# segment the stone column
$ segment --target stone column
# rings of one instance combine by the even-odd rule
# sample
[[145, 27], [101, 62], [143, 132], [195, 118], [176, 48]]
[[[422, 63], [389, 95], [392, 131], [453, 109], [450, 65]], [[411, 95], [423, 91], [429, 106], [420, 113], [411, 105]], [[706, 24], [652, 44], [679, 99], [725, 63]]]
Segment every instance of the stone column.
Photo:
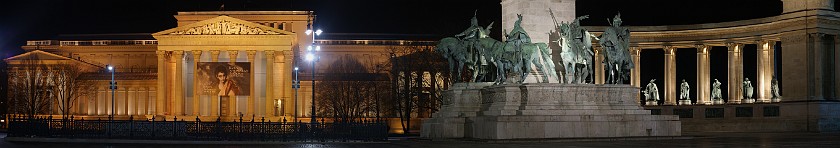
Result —
[[[835, 64], [829, 64], [834, 66], [833, 71], [834, 79], [833, 77], [834, 89], [834, 99], [836, 100], [840, 99], [840, 35], [834, 35], [834, 49], [830, 49], [828, 50], [833, 50], [834, 54], [833, 57], [833, 63]], [[771, 57], [771, 61], [775, 62], [775, 59]], [[769, 55], [774, 55], [773, 50], [771, 50], [771, 54]]]
[[593, 78], [594, 76], [594, 84], [604, 84], [605, 73], [604, 66], [603, 62], [604, 62], [603, 48], [599, 47], [593, 47], [594, 53], [595, 53], [593, 65], [594, 67], [594, 73]]
[[697, 100], [696, 104], [705, 105], [711, 105], [710, 91], [711, 87], [710, 82], [710, 69], [709, 51], [711, 50], [711, 46], [707, 45], [696, 45], [697, 53], [697, 82], [695, 88], [697, 92], [696, 98]]
[[198, 70], [198, 63], [199, 63], [202, 52], [203, 51], [197, 50], [193, 50], [192, 52], [191, 50], [193, 57], [193, 104], [192, 113], [191, 115], [195, 116], [199, 116], [201, 95], [198, 82], [199, 77]]
[[640, 76], [640, 66], [641, 68], [640, 61], [640, 54], [641, 48], [639, 47], [631, 47], [630, 50], [632, 61], [633, 61], [634, 67], [631, 71], [631, 79], [630, 77], [631, 85], [638, 87], [641, 87]]
[[756, 86], [757, 90], [756, 91], [757, 98], [757, 102], [769, 103], [771, 97], [771, 82], [773, 75], [773, 64], [772, 55], [771, 51], [773, 50], [775, 45], [775, 41], [766, 40], [760, 42], [759, 47], [757, 54], [757, 78], [756, 82], [758, 82]]
[[131, 110], [129, 108], [131, 100], [130, 89], [132, 89], [131, 87], [125, 86], [123, 90], [124, 92], [124, 107], [123, 111], [124, 115], [131, 115], [129, 111]]
[[[228, 116], [236, 116], [238, 115], [237, 108], [237, 100], [236, 96], [230, 96], [230, 97], [227, 103], [228, 103]], [[238, 51], [234, 50], [229, 50], [228, 53], [230, 58], [229, 62], [232, 64], [235, 64], [238, 56]]]
[[165, 102], [166, 94], [163, 90], [167, 90], [165, 83], [166, 76], [165, 67], [167, 66], [166, 59], [166, 51], [164, 51], [158, 50], [157, 52], [156, 50], [157, 62], [157, 78], [156, 97], [155, 101], [156, 105], [155, 110], [155, 115], [164, 115], [164, 111], [165, 111], [163, 107]]
[[255, 62], [254, 64], [256, 52], [255, 50], [248, 50], [247, 53], [248, 62], [250, 63], [250, 67], [251, 73], [250, 71], [249, 86], [250, 84], [249, 94], [247, 102], [247, 108], [246, 106], [247, 111], [247, 115], [253, 115], [254, 113], [254, 104], [255, 100], [254, 99], [256, 95], [255, 74]]
[[665, 99], [664, 105], [676, 105], [676, 91], [677, 87], [676, 74], [676, 64], [675, 53], [676, 47], [670, 46], [665, 46], [663, 49], [665, 50], [664, 73], [664, 82], [663, 80], [665, 95]]
[[810, 100], [826, 100], [827, 97], [830, 97], [829, 93], [831, 92], [826, 89], [834, 86], [829, 86], [825, 85], [831, 83], [829, 77], [825, 73], [831, 70], [826, 67], [829, 63], [825, 60], [827, 60], [826, 51], [830, 47], [826, 47], [826, 43], [831, 41], [827, 40], [828, 35], [824, 33], [810, 33], [809, 36], [810, 39], [808, 40], [812, 46], [808, 49], [807, 54], [810, 54], [809, 61], [809, 71], [806, 73], [810, 73], [807, 81], [814, 82], [808, 86], [809, 96]]
[[[211, 114], [211, 116], [216, 116], [220, 115], [221, 111], [220, 113], [219, 97], [214, 95], [212, 95], [210, 96], [215, 96], [210, 98], [211, 102], [211, 107], [209, 108], [212, 108], [210, 112]], [[211, 56], [211, 61], [214, 62], [218, 62], [218, 59], [220, 52], [219, 50], [212, 50], [211, 52], [210, 50]], [[215, 74], [211, 74], [211, 76], [215, 77]]]
[[743, 71], [742, 56], [741, 51], [743, 48], [743, 44], [737, 43], [727, 43], [726, 45], [728, 48], [728, 82], [727, 86], [728, 92], [728, 96], [727, 96], [729, 104], [740, 104], [743, 95], [742, 93], [743, 75]]
[[[279, 64], [280, 70], [279, 68], [281, 74], [280, 81], [283, 86], [280, 93], [285, 99], [288, 103], [284, 103], [284, 109], [287, 114], [294, 114], [294, 102], [298, 100], [294, 100], [292, 91], [295, 91], [291, 88], [293, 77], [293, 68], [295, 67], [293, 62], [294, 56], [292, 51], [287, 50], [283, 52], [283, 62]], [[302, 108], [301, 106], [297, 108]], [[301, 104], [303, 103], [298, 103]]]
[[183, 77], [182, 72], [183, 74], [183, 65], [184, 51], [182, 50], [177, 50], [172, 52], [175, 59], [175, 73], [174, 71], [175, 78], [173, 83], [174, 85], [174, 90], [173, 88], [174, 95], [173, 100], [174, 98], [173, 108], [172, 106], [173, 115], [177, 116], [184, 115], [184, 103]]
[[266, 60], [266, 93], [266, 97], [264, 101], [264, 107], [265, 107], [264, 111], [266, 117], [274, 116], [273, 111], [273, 102], [271, 102], [275, 99], [274, 94], [274, 89], [275, 91], [274, 84], [275, 82], [274, 77], [275, 51], [271, 50], [264, 51], [264, 52]]

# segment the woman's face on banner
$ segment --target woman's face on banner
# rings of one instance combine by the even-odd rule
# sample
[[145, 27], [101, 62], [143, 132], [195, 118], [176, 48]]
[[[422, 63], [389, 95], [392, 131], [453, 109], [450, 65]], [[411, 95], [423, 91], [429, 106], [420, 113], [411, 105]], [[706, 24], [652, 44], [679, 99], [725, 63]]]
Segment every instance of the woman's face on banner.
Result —
[[223, 82], [226, 78], [226, 77], [225, 73], [219, 72], [221, 73], [217, 73], [217, 79], [221, 82]]

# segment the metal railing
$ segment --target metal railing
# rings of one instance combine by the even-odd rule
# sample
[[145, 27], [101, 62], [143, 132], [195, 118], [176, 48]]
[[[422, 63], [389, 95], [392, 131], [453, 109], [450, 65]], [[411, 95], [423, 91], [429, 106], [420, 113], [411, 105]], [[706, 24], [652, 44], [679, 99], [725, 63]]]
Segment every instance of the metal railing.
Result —
[[217, 141], [221, 140], [236, 141], [263, 141], [338, 142], [367, 141], [387, 141], [388, 127], [384, 121], [367, 121], [332, 123], [308, 123], [283, 121], [279, 122], [253, 121], [244, 121], [240, 118], [238, 122], [223, 122], [219, 120], [208, 122], [203, 122], [198, 119], [194, 121], [178, 121], [177, 117], [173, 121], [137, 120], [118, 120], [112, 121], [99, 119], [95, 120], [75, 120], [71, 117], [70, 119], [30, 118], [17, 116], [10, 119], [8, 133], [9, 137], [69, 138], [94, 139], [120, 139], [143, 140], [184, 140]]

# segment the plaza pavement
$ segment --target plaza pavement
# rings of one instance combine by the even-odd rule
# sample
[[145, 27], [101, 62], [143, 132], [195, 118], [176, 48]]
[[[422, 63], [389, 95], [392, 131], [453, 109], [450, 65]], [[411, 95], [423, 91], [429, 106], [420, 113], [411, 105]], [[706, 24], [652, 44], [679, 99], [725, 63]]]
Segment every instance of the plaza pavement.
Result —
[[681, 137], [602, 139], [564, 139], [542, 140], [509, 140], [505, 141], [487, 140], [428, 140], [413, 138], [393, 138], [387, 142], [379, 143], [264, 143], [260, 144], [250, 143], [223, 144], [224, 142], [201, 142], [197, 141], [171, 142], [164, 144], [154, 144], [162, 141], [143, 141], [139, 143], [99, 143], [103, 140], [89, 140], [84, 143], [31, 142], [10, 142], [5, 139], [6, 133], [0, 133], [0, 137], [4, 139], [0, 143], [0, 148], [37, 148], [41, 147], [52, 148], [94, 148], [98, 147], [119, 148], [140, 148], [144, 147], [159, 148], [205, 148], [220, 147], [229, 148], [252, 147], [289, 148], [377, 148], [381, 147], [388, 148], [392, 147], [397, 148], [460, 148], [475, 147], [498, 148], [546, 148], [569, 147], [579, 148], [584, 147], [618, 147], [622, 148], [633, 147], [693, 147], [708, 148], [731, 147], [777, 147], [781, 148], [804, 147], [818, 148], [833, 147], [840, 147], [840, 133], [686, 133]]

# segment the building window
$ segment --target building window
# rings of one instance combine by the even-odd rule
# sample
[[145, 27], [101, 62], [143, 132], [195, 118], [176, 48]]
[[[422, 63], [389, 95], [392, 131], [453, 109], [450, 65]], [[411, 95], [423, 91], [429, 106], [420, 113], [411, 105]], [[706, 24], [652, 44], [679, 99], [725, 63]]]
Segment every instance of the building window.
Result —
[[763, 109], [763, 116], [766, 117], [776, 117], [780, 116], [780, 110], [779, 106], [764, 106]]
[[736, 112], [736, 117], [752, 117], [753, 115], [753, 108], [751, 107], [736, 107], [735, 114]]
[[674, 115], [678, 115], [681, 118], [693, 118], [693, 109], [674, 109], [673, 112]]
[[724, 108], [706, 108], [705, 111], [705, 118], [723, 118], [724, 116]]

